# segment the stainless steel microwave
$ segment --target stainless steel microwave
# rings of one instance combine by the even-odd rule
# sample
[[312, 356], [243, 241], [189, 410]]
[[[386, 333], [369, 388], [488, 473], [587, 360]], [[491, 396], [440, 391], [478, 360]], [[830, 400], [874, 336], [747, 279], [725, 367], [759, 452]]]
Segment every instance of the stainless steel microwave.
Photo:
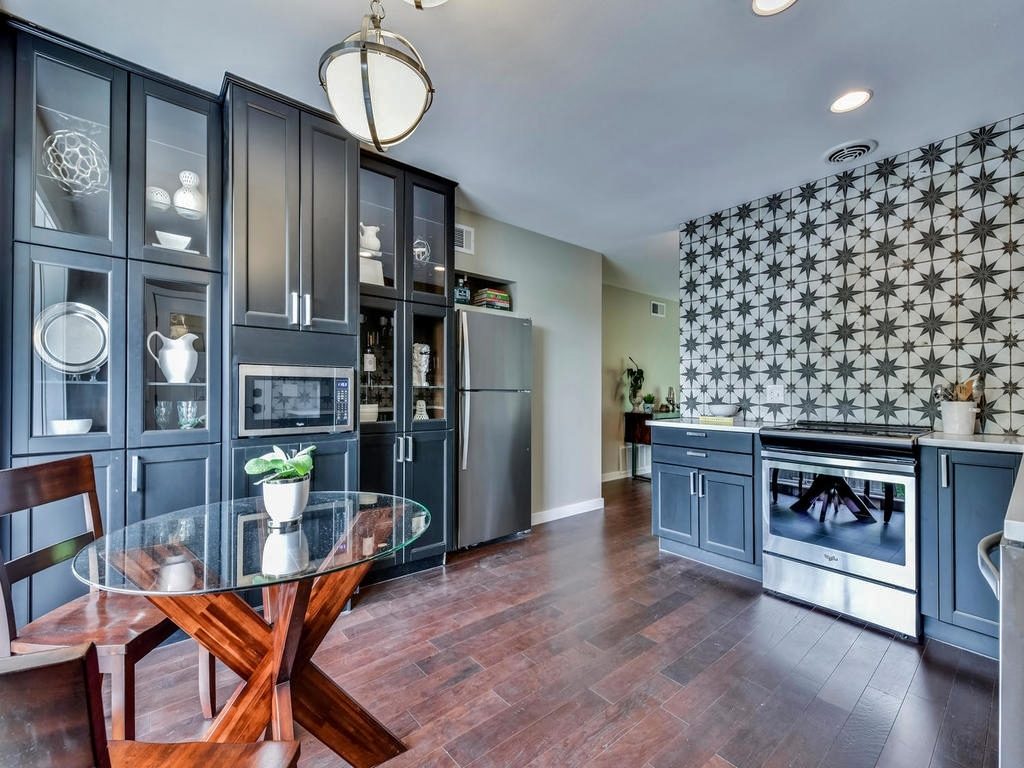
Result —
[[347, 432], [353, 430], [354, 369], [350, 367], [331, 367], [240, 364], [238, 368], [238, 437]]

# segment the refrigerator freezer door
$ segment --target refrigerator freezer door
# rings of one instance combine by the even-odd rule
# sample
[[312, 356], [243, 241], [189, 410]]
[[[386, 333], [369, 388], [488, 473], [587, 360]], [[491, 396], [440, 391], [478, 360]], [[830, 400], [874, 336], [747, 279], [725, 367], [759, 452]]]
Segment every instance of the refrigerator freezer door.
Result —
[[525, 318], [507, 317], [463, 310], [459, 310], [459, 388], [465, 390], [532, 390], [533, 368], [532, 335], [532, 321]]
[[458, 511], [458, 546], [465, 547], [531, 528], [531, 394], [524, 392], [474, 392], [460, 392], [460, 441], [458, 459], [459, 494]]

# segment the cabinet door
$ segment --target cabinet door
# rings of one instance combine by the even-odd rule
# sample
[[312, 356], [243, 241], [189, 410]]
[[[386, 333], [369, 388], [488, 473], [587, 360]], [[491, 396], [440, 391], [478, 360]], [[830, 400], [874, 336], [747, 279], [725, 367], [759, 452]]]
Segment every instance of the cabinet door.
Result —
[[403, 172], [371, 155], [363, 153], [359, 178], [358, 246], [360, 293], [390, 298], [405, 298], [405, 285], [406, 261], [404, 257], [405, 225], [405, 193]]
[[407, 361], [405, 351], [405, 315], [403, 302], [364, 295], [361, 300], [359, 334], [360, 343], [359, 390], [360, 417], [359, 428], [362, 434], [400, 431], [406, 423], [406, 398], [402, 395], [405, 391]]
[[221, 266], [221, 112], [217, 103], [134, 74], [131, 79], [128, 229], [128, 255], [132, 258], [219, 272]]
[[250, 459], [261, 456], [272, 451], [275, 444], [287, 453], [298, 452], [304, 445], [297, 442], [292, 443], [272, 440], [260, 442], [238, 441], [232, 447], [231, 454], [231, 497], [235, 499], [260, 496], [262, 492], [260, 486], [256, 484], [260, 477], [247, 475], [244, 471], [244, 466]]
[[754, 561], [753, 490], [751, 477], [714, 472], [702, 472], [698, 479], [699, 536], [701, 549], [728, 557], [750, 563]]
[[[397, 462], [399, 441], [404, 440], [404, 435], [389, 434], [364, 434], [359, 441], [359, 479], [358, 488], [361, 493], [377, 493], [395, 496], [401, 494], [402, 475], [400, 471], [401, 465]], [[403, 562], [403, 554], [401, 550], [386, 558], [375, 562], [374, 568], [378, 569], [393, 566]]]
[[220, 501], [220, 445], [192, 445], [127, 451], [127, 491], [126, 498], [127, 522], [131, 523], [187, 508]]
[[358, 143], [335, 122], [302, 113], [301, 169], [301, 261], [302, 327], [308, 330], [355, 335], [358, 299], [356, 249], [356, 191], [358, 160]]
[[[10, 559], [75, 536], [87, 530], [82, 498], [72, 498], [15, 513], [8, 518], [10, 529], [10, 549], [3, 554]], [[22, 625], [85, 593], [87, 589], [71, 572], [71, 561], [67, 561], [11, 586], [17, 624]], [[105, 531], [117, 530], [125, 526], [124, 483], [124, 451], [92, 453], [98, 498], [103, 514]], [[66, 454], [16, 458], [12, 464], [16, 467], [35, 465], [66, 458]]]
[[699, 524], [696, 497], [698, 470], [688, 467], [656, 463], [652, 465], [653, 535], [693, 546], [699, 546]]
[[406, 416], [405, 428], [415, 431], [446, 429], [451, 422], [452, 394], [454, 390], [452, 348], [452, 312], [446, 307], [406, 303], [406, 334], [405, 367], [408, 373], [406, 385], [402, 391], [405, 401], [402, 407]]
[[88, 56], [22, 33], [18, 40], [15, 123], [15, 236], [17, 240], [106, 255], [125, 256], [127, 136], [127, 73]]
[[358, 489], [358, 441], [355, 437], [302, 443], [303, 448], [312, 445], [316, 446], [313, 456], [314, 464], [310, 485], [312, 491], [352, 491]]
[[454, 260], [453, 230], [454, 226], [454, 195], [450, 185], [408, 172], [406, 176], [407, 194], [406, 206], [408, 211], [406, 250], [407, 273], [406, 278], [406, 297], [413, 301], [447, 305], [451, 303]]
[[15, 454], [119, 449], [124, 447], [125, 389], [125, 260], [33, 245], [15, 245], [13, 320], [13, 406], [12, 441]]
[[976, 451], [940, 451], [939, 463], [948, 462], [945, 474], [946, 483], [939, 493], [939, 614], [942, 621], [993, 636], [998, 636], [999, 603], [979, 571], [977, 560], [977, 545], [981, 538], [1002, 529], [1020, 459], [1018, 455]]
[[424, 505], [431, 515], [431, 521], [426, 531], [404, 551], [406, 562], [445, 554], [451, 542], [452, 523], [451, 498], [452, 478], [451, 463], [452, 431], [438, 431], [436, 432], [409, 434], [404, 436], [405, 448], [403, 465], [404, 483], [404, 496]]
[[217, 442], [220, 438], [221, 280], [218, 274], [132, 260], [129, 264], [128, 333], [128, 446], [133, 447]]
[[233, 278], [232, 316], [234, 324], [273, 328], [299, 328], [300, 314], [299, 202], [300, 196], [300, 114], [297, 109], [232, 85], [229, 96], [231, 115], [231, 251]]

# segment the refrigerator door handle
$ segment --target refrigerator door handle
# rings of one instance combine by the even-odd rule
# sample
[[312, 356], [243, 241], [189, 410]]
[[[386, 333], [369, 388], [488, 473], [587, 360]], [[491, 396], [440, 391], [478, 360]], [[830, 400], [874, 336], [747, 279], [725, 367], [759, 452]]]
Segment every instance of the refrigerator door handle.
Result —
[[469, 337], [468, 316], [465, 310], [460, 311], [461, 329], [461, 337], [463, 381], [461, 385], [463, 389], [471, 389], [471, 377], [470, 358]]
[[978, 545], [978, 564], [982, 575], [997, 598], [1000, 599], [1000, 571], [990, 557], [990, 552], [999, 547], [1004, 533], [1000, 531], [982, 538]]
[[471, 393], [467, 391], [463, 393], [464, 401], [462, 411], [464, 416], [464, 420], [461, 437], [462, 443], [461, 470], [467, 470], [468, 466], [470, 423]]

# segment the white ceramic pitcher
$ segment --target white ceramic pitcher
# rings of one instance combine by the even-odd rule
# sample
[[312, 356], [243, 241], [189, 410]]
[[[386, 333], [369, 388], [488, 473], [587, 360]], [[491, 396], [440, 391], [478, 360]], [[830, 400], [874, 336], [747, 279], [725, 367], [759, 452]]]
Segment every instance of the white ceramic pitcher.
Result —
[[[190, 382], [197, 366], [198, 358], [198, 353], [193, 347], [193, 343], [199, 336], [190, 332], [178, 338], [172, 339], [165, 336], [158, 331], [154, 331], [147, 337], [146, 348], [149, 353], [158, 364], [165, 378], [168, 383], [185, 384]], [[154, 353], [151, 344], [154, 337], [158, 337], [162, 343], [158, 353]]]
[[381, 250], [381, 242], [378, 235], [380, 227], [376, 226], [365, 225], [361, 222], [359, 223], [360, 239], [360, 247], [365, 250], [370, 251], [375, 253]]

